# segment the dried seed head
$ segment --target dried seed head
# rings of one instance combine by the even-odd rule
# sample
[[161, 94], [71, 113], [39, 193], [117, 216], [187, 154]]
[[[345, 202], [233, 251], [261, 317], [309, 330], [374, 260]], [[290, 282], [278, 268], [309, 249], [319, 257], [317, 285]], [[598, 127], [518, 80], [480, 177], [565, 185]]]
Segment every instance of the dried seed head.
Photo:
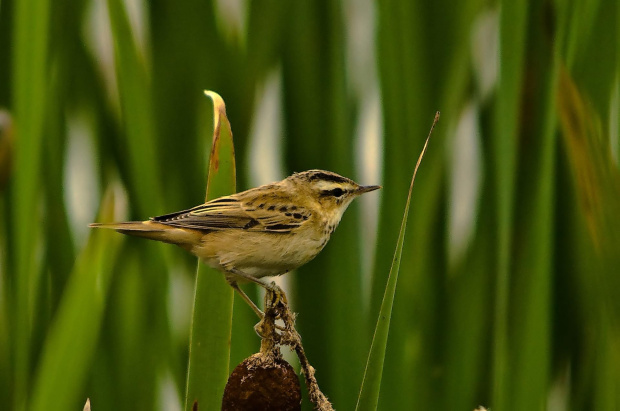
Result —
[[301, 410], [301, 390], [298, 377], [291, 365], [280, 357], [266, 356], [259, 353], [246, 359], [234, 369], [228, 380], [224, 393], [222, 405], [222, 411], [236, 410], [240, 411], [249, 410]]

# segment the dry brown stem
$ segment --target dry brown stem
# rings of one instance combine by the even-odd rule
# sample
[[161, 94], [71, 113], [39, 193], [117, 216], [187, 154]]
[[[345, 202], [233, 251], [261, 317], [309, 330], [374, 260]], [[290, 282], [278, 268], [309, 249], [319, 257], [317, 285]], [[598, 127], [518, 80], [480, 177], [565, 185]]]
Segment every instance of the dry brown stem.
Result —
[[[265, 314], [263, 319], [254, 327], [261, 338], [261, 354], [266, 358], [280, 355], [279, 346], [284, 345], [288, 346], [291, 350], [295, 351], [298, 356], [308, 391], [309, 398], [316, 410], [323, 411], [333, 411], [333, 407], [327, 398], [320, 390], [315, 375], [315, 370], [310, 364], [305, 354], [300, 336], [295, 327], [295, 314], [291, 312], [283, 292], [279, 295], [271, 290], [267, 290], [265, 297]], [[278, 319], [282, 321], [285, 326], [282, 327], [275, 325]]]

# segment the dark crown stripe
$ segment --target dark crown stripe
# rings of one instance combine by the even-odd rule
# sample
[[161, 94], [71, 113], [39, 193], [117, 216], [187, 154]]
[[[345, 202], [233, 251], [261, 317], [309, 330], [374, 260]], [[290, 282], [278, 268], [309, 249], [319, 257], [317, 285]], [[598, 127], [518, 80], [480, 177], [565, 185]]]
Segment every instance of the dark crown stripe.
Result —
[[329, 181], [339, 183], [345, 183], [350, 181], [350, 180], [339, 175], [322, 172], [317, 172], [310, 175], [309, 178], [310, 181], [318, 180]]

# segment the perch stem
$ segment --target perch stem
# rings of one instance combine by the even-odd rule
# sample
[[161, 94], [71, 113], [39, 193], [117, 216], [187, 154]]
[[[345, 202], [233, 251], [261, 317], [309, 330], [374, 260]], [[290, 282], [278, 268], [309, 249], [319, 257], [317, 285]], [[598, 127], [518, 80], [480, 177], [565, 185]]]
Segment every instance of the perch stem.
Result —
[[[333, 407], [327, 398], [321, 391], [318, 385], [315, 375], [315, 370], [309, 362], [306, 355], [301, 341], [301, 337], [295, 327], [295, 314], [291, 312], [286, 298], [279, 298], [272, 290], [267, 290], [265, 297], [265, 310], [263, 319], [256, 325], [255, 329], [261, 338], [261, 353], [266, 356], [280, 356], [279, 345], [286, 345], [297, 354], [308, 391], [309, 398], [314, 406], [315, 410], [322, 411], [333, 411]], [[275, 322], [279, 319], [283, 321], [285, 327], [278, 327]], [[280, 328], [281, 332], [277, 332]]]

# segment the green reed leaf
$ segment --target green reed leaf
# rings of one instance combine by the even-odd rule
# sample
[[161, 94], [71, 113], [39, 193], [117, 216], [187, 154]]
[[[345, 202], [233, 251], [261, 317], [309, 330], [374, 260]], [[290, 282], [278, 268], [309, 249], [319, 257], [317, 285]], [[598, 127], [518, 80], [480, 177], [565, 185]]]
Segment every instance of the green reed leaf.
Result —
[[[197, 402], [199, 410], [219, 410], [224, 389], [229, 373], [230, 348], [233, 305], [233, 289], [227, 284], [223, 274], [199, 261], [197, 272], [193, 314], [191, 328], [189, 362], [185, 409], [191, 411]], [[204, 93], [213, 100], [214, 112], [214, 127], [213, 140], [210, 158], [206, 201], [236, 192], [236, 178], [234, 148], [230, 124], [227, 118], [224, 101], [218, 94], [210, 91]]]
[[[59, 307], [45, 342], [34, 385], [30, 410], [59, 410], [77, 409], [74, 405], [83, 403], [85, 399], [79, 397], [84, 387], [99, 340], [104, 311], [107, 303], [108, 293], [114, 267], [123, 237], [107, 230], [94, 230], [86, 247], [81, 253], [69, 279]], [[103, 201], [99, 221], [114, 221], [114, 195], [109, 190]]]
[[412, 192], [418, 168], [426, 151], [432, 130], [439, 118], [439, 112], [437, 112], [432, 126], [414, 170], [409, 190], [396, 248], [379, 314], [363, 380], [356, 408], [357, 411], [376, 410], [378, 403], [384, 362], [391, 316], [403, 247]]

